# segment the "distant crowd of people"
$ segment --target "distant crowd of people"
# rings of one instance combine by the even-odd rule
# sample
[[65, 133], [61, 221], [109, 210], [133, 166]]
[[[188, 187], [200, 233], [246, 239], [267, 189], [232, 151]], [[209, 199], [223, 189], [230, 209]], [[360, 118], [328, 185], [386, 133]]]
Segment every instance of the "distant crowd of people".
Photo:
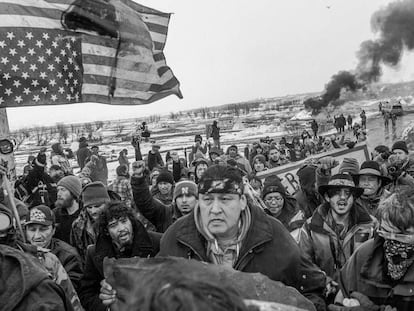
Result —
[[[98, 145], [89, 146], [86, 138], [81, 138], [76, 156], [80, 171], [75, 173], [60, 143], [52, 144], [50, 152], [44, 148], [35, 156], [29, 158], [22, 177], [15, 183], [13, 193], [1, 191], [0, 206], [0, 296], [0, 310], [107, 310], [120, 301], [120, 296], [104, 276], [104, 258], [157, 257], [180, 257], [223, 266], [244, 272], [259, 273], [293, 288], [311, 301], [316, 310], [348, 311], [357, 310], [413, 310], [414, 302], [414, 161], [405, 141], [395, 141], [391, 147], [380, 145], [372, 149], [371, 158], [363, 161], [349, 157], [341, 159], [319, 153], [341, 148], [353, 148], [362, 137], [347, 139], [343, 114], [340, 118], [339, 135], [319, 136], [316, 120], [311, 123], [312, 135], [305, 129], [301, 136], [276, 141], [268, 137], [247, 146], [242, 151], [232, 142], [224, 153], [217, 121], [208, 135], [214, 140], [211, 145], [198, 134], [187, 158], [174, 151], [167, 152], [164, 159], [160, 154], [161, 145], [154, 143], [147, 155], [142, 156], [137, 138], [132, 141], [137, 158], [130, 162], [127, 149], [120, 150], [115, 180], [109, 180], [106, 158], [100, 154]], [[300, 186], [296, 193], [289, 193], [283, 180], [271, 169], [302, 160], [296, 175]], [[191, 308], [179, 294], [161, 298], [169, 302], [152, 310], [197, 310], [197, 303]], [[184, 291], [207, 310], [222, 310], [214, 303], [219, 296], [211, 296], [211, 306], [189, 288]], [[235, 310], [248, 310], [234, 297]], [[6, 177], [6, 169], [0, 166], [0, 185]], [[361, 125], [361, 133], [367, 128], [364, 120]], [[225, 294], [237, 297], [236, 290]], [[258, 173], [267, 171], [265, 179]], [[179, 286], [173, 282], [167, 286]]]

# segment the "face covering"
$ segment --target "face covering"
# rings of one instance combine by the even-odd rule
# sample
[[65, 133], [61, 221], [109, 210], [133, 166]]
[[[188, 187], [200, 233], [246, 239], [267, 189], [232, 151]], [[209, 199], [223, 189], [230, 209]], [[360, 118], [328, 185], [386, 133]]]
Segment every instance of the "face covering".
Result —
[[392, 280], [398, 280], [402, 278], [405, 274], [408, 269], [414, 261], [414, 245], [394, 240], [388, 239], [384, 243], [384, 248], [385, 256], [387, 263], [387, 272]]

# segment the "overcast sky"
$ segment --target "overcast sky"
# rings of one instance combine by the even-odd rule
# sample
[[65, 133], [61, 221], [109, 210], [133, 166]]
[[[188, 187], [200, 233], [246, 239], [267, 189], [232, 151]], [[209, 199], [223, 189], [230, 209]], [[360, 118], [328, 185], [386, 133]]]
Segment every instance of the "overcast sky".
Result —
[[[139, 106], [114, 106], [90, 103], [47, 107], [36, 107], [7, 109], [10, 128], [14, 129], [31, 125], [54, 124], [58, 122], [81, 122], [99, 120], [133, 118], [142, 116], [243, 101], [258, 98], [263, 98], [315, 91], [322, 91], [325, 84], [331, 76], [340, 70], [352, 70], [357, 63], [355, 55], [361, 42], [375, 37], [371, 30], [370, 21], [371, 14], [391, 1], [383, 0], [255, 0], [212, 0], [208, 1], [186, 0], [143, 0], [137, 2], [161, 11], [173, 13], [170, 22], [165, 52], [167, 62], [180, 82], [184, 99], [170, 96], [149, 105]], [[414, 68], [414, 58], [411, 54], [405, 56], [399, 70], [386, 69], [383, 82], [396, 82], [414, 79], [414, 72], [406, 69]]]

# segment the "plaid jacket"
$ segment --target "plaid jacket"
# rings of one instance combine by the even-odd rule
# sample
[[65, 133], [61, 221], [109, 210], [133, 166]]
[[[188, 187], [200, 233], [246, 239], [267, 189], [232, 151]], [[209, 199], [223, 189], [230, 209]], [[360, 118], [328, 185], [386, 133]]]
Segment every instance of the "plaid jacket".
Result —
[[129, 207], [131, 207], [131, 203], [133, 198], [132, 189], [130, 182], [130, 180], [124, 176], [117, 176], [117, 177], [108, 187], [108, 189], [113, 191], [118, 194], [121, 198], [122, 201]]

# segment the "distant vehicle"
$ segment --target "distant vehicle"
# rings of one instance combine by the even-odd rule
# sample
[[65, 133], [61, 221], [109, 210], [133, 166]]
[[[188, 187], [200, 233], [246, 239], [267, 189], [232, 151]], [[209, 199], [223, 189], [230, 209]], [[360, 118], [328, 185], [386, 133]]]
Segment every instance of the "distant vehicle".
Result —
[[403, 109], [401, 104], [394, 104], [391, 108], [390, 113], [393, 114], [397, 115], [398, 116], [402, 116], [404, 113]]

